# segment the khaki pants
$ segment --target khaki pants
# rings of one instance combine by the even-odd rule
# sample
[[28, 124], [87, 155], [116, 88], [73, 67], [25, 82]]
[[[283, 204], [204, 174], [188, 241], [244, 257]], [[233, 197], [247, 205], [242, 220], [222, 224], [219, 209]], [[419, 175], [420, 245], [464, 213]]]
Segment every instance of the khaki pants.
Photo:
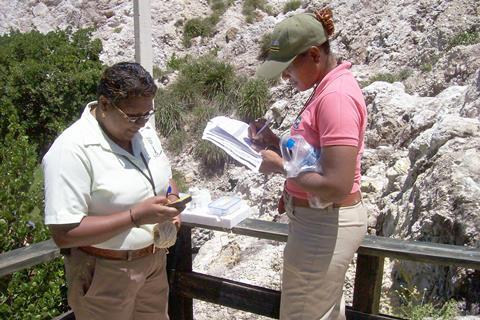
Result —
[[153, 319], [160, 320], [168, 320], [168, 283], [166, 273], [166, 249], [160, 249], [153, 255], [129, 261], [110, 260], [91, 256], [73, 247], [69, 255], [65, 255], [65, 264], [68, 289], [68, 302], [74, 313], [77, 320], [149, 320]]
[[287, 195], [285, 202], [287, 215], [290, 219], [288, 240], [284, 253], [284, 262], [280, 314], [280, 320], [290, 320], [345, 319], [345, 314], [343, 296], [343, 287], [347, 269], [366, 232], [367, 216], [362, 202], [351, 207], [315, 209], [292, 206], [291, 200]]

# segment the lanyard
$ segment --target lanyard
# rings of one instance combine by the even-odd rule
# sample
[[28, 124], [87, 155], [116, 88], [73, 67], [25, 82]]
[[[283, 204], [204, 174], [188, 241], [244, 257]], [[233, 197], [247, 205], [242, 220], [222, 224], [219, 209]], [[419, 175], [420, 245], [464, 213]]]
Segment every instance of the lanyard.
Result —
[[148, 172], [149, 176], [146, 175], [141, 168], [140, 168], [132, 161], [126, 156], [122, 155], [121, 156], [135, 167], [144, 177], [148, 180], [152, 187], [154, 196], [156, 196], [155, 186], [152, 174], [150, 170], [147, 162], [143, 154], [144, 153], [140, 153], [142, 160], [146, 167]]
[[296, 122], [303, 113], [311, 101], [312, 101], [315, 94], [317, 88], [320, 82], [318, 82], [314, 85], [313, 90], [309, 97], [293, 122], [293, 123], [297, 123]]

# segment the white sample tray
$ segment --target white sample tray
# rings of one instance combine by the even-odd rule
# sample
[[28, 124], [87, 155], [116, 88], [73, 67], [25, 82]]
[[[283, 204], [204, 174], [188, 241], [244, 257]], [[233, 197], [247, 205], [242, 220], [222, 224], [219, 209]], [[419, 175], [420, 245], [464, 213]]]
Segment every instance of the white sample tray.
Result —
[[221, 216], [213, 214], [209, 212], [208, 208], [200, 208], [190, 209], [188, 205], [186, 209], [181, 213], [182, 222], [191, 223], [195, 223], [225, 228], [229, 230], [245, 219], [251, 214], [252, 210], [243, 200], [241, 205], [238, 209], [227, 214]]

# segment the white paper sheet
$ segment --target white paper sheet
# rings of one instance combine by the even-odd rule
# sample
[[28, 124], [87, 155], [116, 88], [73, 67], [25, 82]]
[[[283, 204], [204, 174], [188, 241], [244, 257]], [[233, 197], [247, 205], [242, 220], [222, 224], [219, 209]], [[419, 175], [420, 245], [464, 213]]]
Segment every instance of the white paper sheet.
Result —
[[222, 116], [213, 118], [209, 121], [203, 133], [202, 139], [210, 141], [222, 149], [233, 158], [247, 167], [252, 170], [258, 172], [262, 159], [260, 154], [251, 148], [251, 142], [248, 136], [248, 124], [237, 120]]

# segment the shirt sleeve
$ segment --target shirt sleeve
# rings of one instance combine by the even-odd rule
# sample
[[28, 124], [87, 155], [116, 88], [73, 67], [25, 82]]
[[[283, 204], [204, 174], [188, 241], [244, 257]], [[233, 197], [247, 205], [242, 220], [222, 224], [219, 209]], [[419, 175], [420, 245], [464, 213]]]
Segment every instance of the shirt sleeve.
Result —
[[44, 173], [45, 195], [45, 224], [67, 224], [78, 223], [88, 214], [88, 205], [91, 199], [90, 193], [91, 185], [91, 178], [88, 161], [85, 159], [84, 154], [80, 147], [67, 143], [64, 141], [53, 145], [42, 161], [42, 166]]
[[319, 138], [321, 146], [329, 146], [336, 145], [353, 146], [358, 147], [360, 142], [360, 136], [362, 128], [361, 119], [361, 115], [353, 99], [344, 93], [336, 92], [331, 92], [322, 98], [320, 106], [317, 110], [316, 119], [319, 130]]

